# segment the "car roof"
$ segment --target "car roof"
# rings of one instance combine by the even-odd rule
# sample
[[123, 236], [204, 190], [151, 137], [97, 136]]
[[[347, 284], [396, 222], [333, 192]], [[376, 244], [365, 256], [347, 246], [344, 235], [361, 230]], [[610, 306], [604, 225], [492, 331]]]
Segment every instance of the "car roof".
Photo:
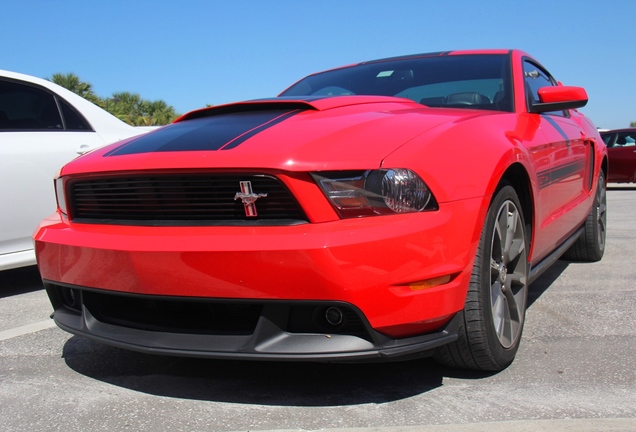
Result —
[[382, 62], [398, 60], [405, 60], [426, 57], [431, 57], [455, 55], [477, 55], [500, 54], [510, 54], [514, 50], [508, 49], [491, 49], [487, 50], [460, 50], [444, 51], [424, 53], [404, 55], [361, 62], [356, 64], [357, 65], [378, 63]]
[[536, 60], [525, 52], [517, 49], [476, 49], [472, 50], [454, 50], [434, 52], [404, 55], [378, 59], [365, 61], [343, 65], [315, 72], [308, 75], [307, 76], [317, 75], [322, 73], [364, 65], [374, 64], [378, 63], [414, 59], [429, 57], [435, 57], [459, 55], [511, 55], [515, 52], [519, 53], [521, 56], [530, 58], [536, 62]]
[[616, 129], [604, 130], [599, 132], [600, 134], [604, 134], [620, 132], [636, 132], [636, 127], [633, 127], [629, 128], [624, 128]]

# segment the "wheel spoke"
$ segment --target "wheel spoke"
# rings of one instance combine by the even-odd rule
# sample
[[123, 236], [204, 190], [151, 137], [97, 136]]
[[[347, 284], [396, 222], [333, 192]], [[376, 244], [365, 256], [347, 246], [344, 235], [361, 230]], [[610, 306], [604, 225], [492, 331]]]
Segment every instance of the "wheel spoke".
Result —
[[[501, 218], [505, 225], [505, 230], [502, 230], [502, 234], [503, 236], [501, 240], [502, 246], [502, 258], [507, 259], [510, 255], [512, 245], [514, 238], [514, 233], [516, 225], [516, 212], [511, 211], [509, 203], [502, 210], [502, 214]], [[508, 264], [509, 260], [504, 262], [504, 264]]]
[[512, 262], [524, 252], [525, 248], [525, 243], [524, 239], [515, 239], [511, 244], [510, 250], [508, 252], [507, 256], [508, 262]]
[[[511, 319], [510, 312], [510, 307], [508, 306], [504, 308], [504, 316], [502, 324], [502, 328], [501, 332], [500, 339], [504, 345], [508, 345], [512, 344], [515, 336], [513, 332], [514, 328], [513, 323]], [[507, 297], [506, 302], [507, 304]]]
[[505, 325], [505, 318], [507, 311], [506, 298], [502, 292], [500, 283], [497, 281], [491, 288], [491, 307], [493, 315], [493, 323], [497, 334], [500, 339], [503, 334]]
[[491, 289], [491, 306], [494, 310], [497, 302], [501, 296], [502, 295], [500, 282], [497, 280], [492, 284]]
[[[525, 299], [520, 297], [525, 293], [522, 292], [525, 285], [516, 283], [513, 283], [515, 278], [509, 277], [506, 282], [506, 288], [504, 292], [508, 303], [508, 309], [510, 314], [511, 320], [518, 322], [520, 321], [522, 316], [520, 308], [524, 300]], [[517, 282], [525, 278], [515, 274]]]
[[505, 241], [506, 236], [506, 232], [508, 228], [507, 207], [503, 206], [500, 212], [499, 219], [498, 217], [499, 233], [499, 238], [503, 241]]

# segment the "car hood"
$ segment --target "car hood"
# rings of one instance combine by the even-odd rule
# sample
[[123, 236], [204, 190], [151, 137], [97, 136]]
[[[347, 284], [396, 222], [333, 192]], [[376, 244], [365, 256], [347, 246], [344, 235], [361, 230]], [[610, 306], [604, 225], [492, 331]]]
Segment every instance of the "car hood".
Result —
[[63, 169], [63, 174], [116, 171], [124, 170], [222, 168], [240, 169], [251, 168], [278, 169], [289, 171], [315, 171], [349, 169], [377, 169], [388, 155], [415, 137], [440, 126], [487, 114], [483, 111], [429, 108], [407, 99], [373, 96], [345, 96], [341, 97], [294, 99], [280, 98], [243, 102], [193, 111], [179, 118], [171, 125], [145, 135], [99, 149], [73, 161]]

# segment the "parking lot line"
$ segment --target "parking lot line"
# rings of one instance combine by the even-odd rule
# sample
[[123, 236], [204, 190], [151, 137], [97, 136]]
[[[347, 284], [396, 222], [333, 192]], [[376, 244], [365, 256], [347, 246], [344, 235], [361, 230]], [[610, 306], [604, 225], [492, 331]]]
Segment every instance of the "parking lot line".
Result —
[[51, 318], [46, 320], [42, 321], [11, 329], [3, 331], [0, 331], [0, 341], [8, 340], [9, 339], [20, 336], [37, 332], [46, 329], [50, 328], [55, 327], [55, 323]]

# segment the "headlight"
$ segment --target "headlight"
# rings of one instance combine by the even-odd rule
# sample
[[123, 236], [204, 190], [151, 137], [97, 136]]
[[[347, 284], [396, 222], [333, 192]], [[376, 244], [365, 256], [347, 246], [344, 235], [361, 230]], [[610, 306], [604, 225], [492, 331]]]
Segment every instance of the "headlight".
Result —
[[64, 180], [61, 176], [55, 179], [55, 189], [58, 208], [66, 217], [68, 213], [66, 203], [66, 199], [64, 189]]
[[405, 169], [385, 169], [381, 170], [320, 172], [311, 174], [342, 218], [426, 211], [427, 210], [437, 210], [437, 204], [430, 190], [421, 178], [411, 170]]

